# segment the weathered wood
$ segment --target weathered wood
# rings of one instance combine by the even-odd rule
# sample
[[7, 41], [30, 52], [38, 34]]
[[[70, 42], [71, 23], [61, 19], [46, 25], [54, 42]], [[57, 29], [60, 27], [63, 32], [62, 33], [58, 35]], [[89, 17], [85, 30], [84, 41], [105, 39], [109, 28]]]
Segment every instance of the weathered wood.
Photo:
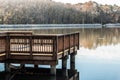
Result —
[[78, 50], [80, 47], [80, 40], [79, 42], [80, 37], [80, 33], [76, 33], [78, 34], [78, 42], [77, 46], [78, 44]]
[[33, 58], [32, 51], [32, 37], [30, 37], [29, 42], [30, 46], [29, 44], [30, 48], [30, 58], [32, 59]]
[[65, 36], [63, 36], [63, 52], [62, 57], [66, 56], [63, 54], [65, 54], [64, 50], [65, 52]]
[[56, 46], [57, 42], [57, 39], [59, 38], [55, 37], [54, 38], [53, 42], [54, 40], [53, 45], [53, 54], [54, 58], [52, 59], [57, 60], [57, 54], [56, 54], [58, 50], [57, 49], [57, 44]]
[[10, 59], [5, 61], [9, 63], [24, 64], [33, 64], [40, 65], [38, 64], [45, 65], [57, 65], [59, 63], [57, 61], [49, 60], [24, 60], [20, 59], [22, 60], [18, 59], [19, 60], [15, 59]]
[[7, 61], [11, 63], [20, 63], [28, 64], [26, 63], [35, 64], [41, 64], [52, 65], [56, 65], [58, 60], [59, 59], [77, 51], [78, 48], [79, 50], [79, 33], [65, 34], [47, 34], [49, 35], [45, 34], [38, 35], [36, 34], [32, 34], [32, 32], [26, 32], [20, 31], [22, 32], [13, 31], [15, 32], [10, 32], [0, 33], [0, 61], [6, 60]]
[[10, 49], [10, 45], [9, 36], [7, 34], [6, 39], [5, 49], [6, 53], [6, 58], [9, 58]]
[[6, 37], [4, 35], [6, 34], [3, 34], [3, 37], [0, 32], [0, 60], [5, 60], [6, 58], [6, 48], [5, 50], [6, 44]]

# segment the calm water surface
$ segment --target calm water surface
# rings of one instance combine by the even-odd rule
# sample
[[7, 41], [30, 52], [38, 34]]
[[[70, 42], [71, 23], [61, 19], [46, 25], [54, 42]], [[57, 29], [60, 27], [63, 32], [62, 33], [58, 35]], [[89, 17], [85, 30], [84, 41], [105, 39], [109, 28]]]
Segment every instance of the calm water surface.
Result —
[[77, 64], [76, 66], [77, 68], [80, 72], [80, 80], [120, 80], [120, 29], [103, 29], [99, 30], [90, 30], [92, 31], [87, 30], [83, 33], [81, 35], [81, 46], [76, 59], [76, 64]]
[[[74, 31], [80, 31], [80, 49], [76, 57], [76, 68], [80, 73], [80, 80], [120, 80], [120, 48], [120, 29], [116, 29], [118, 28], [114, 29], [77, 29]], [[3, 66], [4, 65], [0, 64], [0, 70], [3, 70]], [[57, 67], [61, 67], [61, 61], [60, 61]], [[58, 32], [54, 30], [53, 30], [53, 32]], [[69, 32], [68, 30], [64, 30], [64, 31], [68, 31]], [[69, 64], [68, 67], [69, 69]]]

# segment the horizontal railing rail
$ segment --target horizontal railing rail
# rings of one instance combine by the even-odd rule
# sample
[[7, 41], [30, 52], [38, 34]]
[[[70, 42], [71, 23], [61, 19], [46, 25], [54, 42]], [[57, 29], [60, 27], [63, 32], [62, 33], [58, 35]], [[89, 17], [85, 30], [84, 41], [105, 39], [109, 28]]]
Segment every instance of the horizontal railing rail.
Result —
[[58, 36], [58, 46], [57, 46], [58, 48], [58, 52], [60, 52], [64, 50], [69, 49], [73, 47], [77, 47], [78, 50], [79, 48], [79, 33], [74, 33], [72, 34], [64, 35]]
[[36, 35], [31, 33], [33, 32], [7, 32], [3, 33], [0, 33], [0, 54], [1, 56], [5, 55], [7, 59], [22, 59], [22, 56], [30, 56], [25, 58], [28, 59], [37, 59], [40, 60], [40, 58], [38, 59], [37, 55], [38, 56], [45, 57], [49, 57], [49, 59], [54, 60], [56, 60], [58, 55], [58, 53], [62, 52], [63, 56], [65, 51], [69, 51], [69, 53], [72, 48], [75, 52], [76, 49], [79, 49], [79, 33], [66, 34], [62, 34], [46, 35], [47, 34], [43, 35]]

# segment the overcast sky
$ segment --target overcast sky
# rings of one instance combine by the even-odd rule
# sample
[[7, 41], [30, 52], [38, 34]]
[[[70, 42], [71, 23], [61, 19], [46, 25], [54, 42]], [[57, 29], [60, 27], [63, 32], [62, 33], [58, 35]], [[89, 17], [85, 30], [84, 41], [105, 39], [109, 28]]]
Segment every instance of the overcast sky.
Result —
[[[120, 6], [120, 0], [92, 0], [93, 1], [94, 1], [100, 4], [109, 4], [113, 5], [116, 4]], [[74, 4], [79, 3], [83, 3], [89, 1], [91, 0], [88, 0], [53, 0], [53, 1], [66, 3], [70, 3]]]

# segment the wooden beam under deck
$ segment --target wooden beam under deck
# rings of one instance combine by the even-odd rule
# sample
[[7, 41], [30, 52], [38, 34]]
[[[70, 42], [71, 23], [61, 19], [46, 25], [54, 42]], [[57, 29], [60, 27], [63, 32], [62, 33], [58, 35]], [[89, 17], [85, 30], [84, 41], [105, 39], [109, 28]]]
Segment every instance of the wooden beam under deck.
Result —
[[8, 59], [8, 60], [3, 61], [9, 63], [22, 64], [28, 64], [41, 65], [39, 64], [44, 65], [57, 65], [58, 63], [58, 61], [50, 60], [23, 60], [17, 59], [19, 60], [14, 59], [16, 60], [12, 59]]

